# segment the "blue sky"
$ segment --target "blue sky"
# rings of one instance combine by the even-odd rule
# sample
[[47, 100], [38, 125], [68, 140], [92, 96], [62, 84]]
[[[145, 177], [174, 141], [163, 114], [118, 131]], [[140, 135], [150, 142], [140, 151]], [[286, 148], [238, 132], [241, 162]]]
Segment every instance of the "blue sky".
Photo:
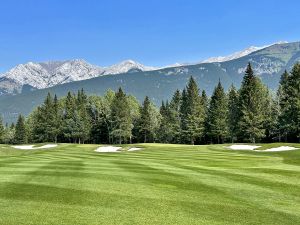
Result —
[[67, 59], [82, 58], [94, 64], [105, 66], [127, 59], [133, 59], [147, 65], [159, 66], [179, 62], [196, 62], [212, 56], [225, 55], [252, 45], [260, 46], [283, 40], [290, 41], [300, 41], [300, 18], [299, 13], [300, 1], [254, 0], [250, 1], [228, 0], [219, 1], [181, 0], [72, 0], [1, 0], [0, 9], [0, 73], [20, 63], [32, 61], [62, 60]]

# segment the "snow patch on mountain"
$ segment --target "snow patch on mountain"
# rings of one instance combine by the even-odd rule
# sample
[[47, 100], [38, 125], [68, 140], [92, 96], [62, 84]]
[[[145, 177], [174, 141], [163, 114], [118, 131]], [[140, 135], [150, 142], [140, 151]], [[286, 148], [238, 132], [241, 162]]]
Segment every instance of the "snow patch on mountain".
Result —
[[[269, 74], [273, 74], [277, 73], [281, 71], [285, 64], [282, 61], [278, 60], [272, 60], [268, 58], [262, 57], [259, 61], [255, 61], [251, 59], [250, 60], [251, 64], [252, 62], [254, 72], [256, 75]], [[244, 74], [246, 70], [247, 66], [244, 67], [240, 68], [239, 67], [238, 72], [240, 74]]]

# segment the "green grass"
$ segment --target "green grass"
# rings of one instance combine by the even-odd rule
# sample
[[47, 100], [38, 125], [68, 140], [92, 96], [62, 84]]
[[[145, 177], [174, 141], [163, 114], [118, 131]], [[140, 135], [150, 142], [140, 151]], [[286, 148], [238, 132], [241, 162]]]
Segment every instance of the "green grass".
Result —
[[[300, 150], [294, 151], [269, 153], [245, 151], [234, 151], [226, 150], [223, 145], [199, 146], [172, 145], [156, 144], [134, 145], [145, 149], [143, 151], [115, 153], [95, 153], [96, 145], [81, 145], [61, 144], [57, 148], [46, 150], [16, 150], [4, 145], [0, 145], [0, 225], [75, 225], [151, 224], [155, 225], [164, 224], [178, 224], [182, 225], [203, 224], [207, 225], [224, 224], [233, 225], [237, 224], [246, 225], [250, 224], [291, 225], [300, 224]], [[276, 144], [262, 147], [273, 147], [288, 144]], [[300, 146], [289, 144], [287, 146]]]

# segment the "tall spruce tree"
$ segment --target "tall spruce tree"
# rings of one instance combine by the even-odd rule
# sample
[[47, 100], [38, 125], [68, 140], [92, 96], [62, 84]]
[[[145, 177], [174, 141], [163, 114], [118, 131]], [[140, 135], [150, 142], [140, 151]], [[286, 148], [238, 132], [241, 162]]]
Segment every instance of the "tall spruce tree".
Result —
[[187, 97], [187, 93], [185, 87], [182, 92], [181, 97], [180, 113], [180, 142], [183, 143], [189, 143], [189, 141], [186, 135], [185, 134], [187, 130], [187, 116], [188, 118], [187, 106], [188, 102]]
[[81, 91], [78, 91], [76, 102], [77, 112], [76, 118], [77, 116], [76, 122], [77, 120], [77, 126], [79, 129], [77, 133], [78, 143], [80, 144], [85, 142], [89, 138], [90, 134], [91, 126], [90, 122], [91, 118], [89, 116], [87, 108], [87, 100], [88, 98], [83, 89], [79, 90]]
[[30, 118], [29, 123], [29, 125], [32, 125], [31, 134], [32, 132], [30, 139], [35, 142], [48, 142], [53, 141], [52, 128], [53, 130], [53, 99], [50, 93], [48, 93], [42, 105], [38, 107], [37, 108], [29, 117]]
[[168, 100], [165, 105], [163, 101], [160, 110], [161, 117], [161, 121], [159, 133], [159, 138], [160, 142], [167, 143], [180, 143], [180, 112], [181, 98], [181, 94], [179, 90], [176, 90], [169, 104]]
[[288, 135], [289, 131], [290, 118], [287, 112], [288, 112], [290, 106], [289, 103], [288, 93], [289, 87], [289, 73], [285, 70], [281, 77], [277, 93], [277, 97], [279, 106], [278, 127], [279, 131], [279, 139], [281, 142], [282, 138], [287, 142]]
[[182, 115], [182, 121], [184, 121], [184, 125], [181, 130], [182, 130], [182, 135], [186, 136], [191, 144], [194, 144], [197, 139], [201, 138], [204, 132], [204, 127], [205, 111], [204, 106], [200, 103], [202, 103], [201, 97], [199, 95], [199, 90], [196, 82], [193, 77], [191, 77], [188, 84], [186, 88], [186, 96], [183, 96], [183, 104], [186, 105], [184, 111]]
[[277, 126], [276, 122], [278, 118], [278, 116], [276, 113], [276, 105], [275, 100], [271, 95], [268, 88], [265, 85], [264, 87], [264, 92], [263, 90], [264, 95], [262, 99], [263, 109], [265, 119], [264, 120], [263, 125], [265, 130], [265, 134], [264, 141], [266, 142], [270, 142], [273, 140], [272, 139], [276, 138], [276, 126]]
[[228, 129], [230, 138], [232, 143], [236, 141], [237, 140], [238, 128], [238, 97], [238, 93], [235, 87], [232, 85], [230, 88], [228, 96]]
[[170, 116], [170, 109], [168, 101], [167, 100], [166, 105], [163, 100], [161, 107], [160, 108], [160, 113], [162, 118], [161, 121], [159, 132], [159, 141], [165, 143], [171, 143], [173, 137], [172, 135], [172, 131], [170, 121], [171, 120]]
[[54, 142], [57, 143], [59, 134], [61, 133], [62, 115], [62, 114], [59, 103], [57, 96], [57, 95], [54, 96], [53, 105], [53, 121], [52, 126], [51, 135], [54, 139]]
[[21, 115], [19, 115], [15, 128], [14, 143], [17, 144], [26, 144], [27, 142], [27, 136], [26, 131], [25, 118]]
[[64, 102], [64, 107], [63, 124], [62, 133], [63, 131], [63, 136], [70, 142], [76, 142], [78, 126], [77, 127], [79, 117], [78, 117], [77, 113], [76, 104], [76, 97], [70, 92], [68, 92]]
[[172, 141], [170, 142], [175, 143], [180, 143], [180, 135], [181, 131], [180, 122], [180, 112], [181, 98], [181, 94], [179, 90], [176, 90], [175, 93], [174, 93], [169, 106], [170, 110], [171, 131]]
[[[152, 133], [151, 126], [151, 118], [150, 107], [151, 103], [149, 98], [150, 97], [146, 96], [142, 105], [140, 113], [141, 116], [139, 125], [140, 129], [140, 133], [142, 134], [143, 138], [143, 142], [145, 143], [151, 140], [151, 131]], [[165, 111], [165, 108], [163, 103], [162, 110]]]
[[211, 140], [216, 140], [218, 144], [223, 143], [228, 134], [228, 117], [227, 119], [228, 111], [227, 98], [223, 88], [220, 81], [214, 90], [209, 106], [208, 113], [207, 121], [208, 119], [208, 135], [213, 139]]
[[207, 113], [209, 105], [209, 101], [205, 90], [203, 90], [201, 96], [201, 98], [202, 104], [205, 110], [205, 113]]
[[[49, 92], [41, 108], [41, 115], [39, 123], [40, 128], [41, 126], [40, 132], [42, 131], [44, 136], [44, 140], [42, 141], [54, 141], [55, 138], [54, 137], [53, 131], [54, 125], [54, 101], [52, 96]], [[42, 130], [43, 128], [43, 132]]]
[[264, 125], [265, 115], [264, 107], [265, 105], [266, 88], [262, 83], [260, 79], [255, 76], [250, 63], [249, 63], [246, 70], [243, 80], [241, 88], [239, 91], [239, 135], [243, 141], [249, 141], [254, 143], [264, 137], [265, 137], [265, 129]]
[[123, 141], [126, 142], [129, 140], [132, 135], [133, 124], [132, 123], [132, 119], [130, 115], [130, 110], [128, 106], [128, 100], [126, 95], [120, 87], [117, 93], [116, 93], [113, 101], [111, 106], [111, 110], [112, 130], [111, 135], [116, 139], [117, 139], [120, 145]]
[[294, 66], [290, 74], [284, 73], [281, 80], [280, 86], [281, 90], [280, 103], [281, 113], [280, 111], [279, 121], [281, 129], [285, 131], [286, 140], [294, 142], [296, 141], [300, 142], [300, 64], [298, 63], [294, 65]]
[[150, 100], [148, 96], [146, 96], [140, 109], [140, 110], [139, 130], [142, 137], [141, 136], [141, 141], [145, 143], [150, 142], [155, 142], [157, 138], [157, 136], [156, 136], [160, 126], [160, 122], [161, 120], [159, 111], [156, 108]]

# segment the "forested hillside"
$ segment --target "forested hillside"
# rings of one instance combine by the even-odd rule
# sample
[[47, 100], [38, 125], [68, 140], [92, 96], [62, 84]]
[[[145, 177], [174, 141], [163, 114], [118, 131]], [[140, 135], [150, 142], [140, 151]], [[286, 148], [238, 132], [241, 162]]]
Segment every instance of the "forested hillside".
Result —
[[286, 70], [282, 75], [276, 95], [272, 95], [268, 88], [254, 72], [249, 62], [239, 90], [232, 85], [227, 93], [219, 79], [211, 97], [207, 97], [205, 90], [200, 90], [195, 79], [191, 76], [187, 85], [182, 91], [176, 90], [170, 100], [163, 101], [158, 109], [147, 95], [141, 104], [133, 95], [127, 95], [120, 87], [117, 92], [109, 90], [103, 96], [94, 95], [88, 96], [83, 89], [74, 94], [70, 92], [60, 99], [55, 95], [48, 94], [43, 104], [39, 106], [26, 118], [20, 114], [17, 123], [4, 126], [0, 122], [0, 138], [3, 143], [9, 143], [18, 144], [42, 142], [99, 143], [114, 143], [151, 142], [197, 144], [210, 143], [239, 142], [270, 142], [281, 141], [300, 142], [300, 64], [296, 64], [289, 74]]

